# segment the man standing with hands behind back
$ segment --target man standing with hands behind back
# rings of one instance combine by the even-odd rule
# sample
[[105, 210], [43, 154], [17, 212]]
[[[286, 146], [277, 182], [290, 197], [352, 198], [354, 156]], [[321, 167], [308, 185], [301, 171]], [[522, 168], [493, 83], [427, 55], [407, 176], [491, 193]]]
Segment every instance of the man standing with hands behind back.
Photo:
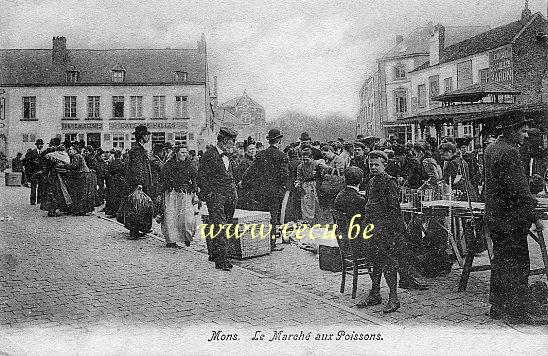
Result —
[[[217, 139], [217, 145], [209, 148], [200, 159], [197, 180], [200, 191], [199, 195], [200, 199], [206, 201], [209, 216], [208, 229], [221, 229], [220, 224], [232, 224], [232, 222], [237, 203], [237, 193], [234, 175], [234, 162], [230, 159], [230, 155], [234, 152], [237, 133], [233, 130], [229, 128], [221, 127]], [[208, 250], [210, 260], [215, 262], [215, 268], [226, 271], [230, 271], [233, 266], [229, 260], [227, 252], [227, 237], [225, 232], [213, 231], [210, 247]]]
[[506, 317], [511, 324], [548, 324], [546, 317], [531, 314], [530, 305], [528, 301], [528, 280], [530, 264], [527, 237], [531, 226], [534, 222], [538, 230], [543, 228], [540, 217], [535, 211], [537, 202], [531, 194], [518, 148], [528, 136], [528, 123], [523, 112], [517, 110], [505, 114], [498, 120], [502, 135], [486, 148], [484, 159], [485, 163], [485, 221], [492, 240], [494, 257], [492, 263], [490, 286], [490, 316], [495, 319]]

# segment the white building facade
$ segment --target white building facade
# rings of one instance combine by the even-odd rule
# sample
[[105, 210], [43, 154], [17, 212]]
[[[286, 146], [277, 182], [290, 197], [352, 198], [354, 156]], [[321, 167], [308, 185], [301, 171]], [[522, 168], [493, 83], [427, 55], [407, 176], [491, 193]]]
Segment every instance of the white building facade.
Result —
[[0, 96], [3, 103], [2, 132], [5, 138], [4, 147], [0, 147], [10, 157], [33, 147], [35, 140], [41, 138], [47, 143], [53, 137], [71, 141], [84, 140], [87, 144], [106, 149], [128, 149], [134, 140], [132, 134], [136, 125], [145, 125], [152, 133], [151, 144], [168, 142], [186, 144], [192, 149], [203, 149], [211, 137], [212, 123], [205, 48], [205, 38], [199, 40], [197, 49], [105, 50], [67, 50], [65, 37], [55, 37], [52, 50], [0, 50]]

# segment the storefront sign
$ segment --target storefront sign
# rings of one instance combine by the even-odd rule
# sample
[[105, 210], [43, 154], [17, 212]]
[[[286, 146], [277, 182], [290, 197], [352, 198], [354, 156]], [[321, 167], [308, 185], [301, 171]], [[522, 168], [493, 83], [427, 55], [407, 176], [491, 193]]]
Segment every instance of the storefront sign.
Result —
[[513, 73], [512, 68], [512, 55], [511, 48], [512, 47], [509, 46], [493, 51], [489, 53], [489, 82], [512, 82]]
[[142, 125], [146, 126], [150, 130], [159, 130], [182, 129], [188, 129], [188, 122], [136, 122], [132, 123], [128, 122], [113, 122], [109, 124], [109, 129], [110, 131], [134, 129], [137, 125]]
[[467, 87], [473, 84], [472, 69], [472, 62], [471, 60], [463, 62], [457, 64], [457, 88], [459, 89]]
[[61, 125], [61, 130], [80, 131], [84, 130], [95, 131], [102, 131], [103, 127], [103, 123], [67, 123], [63, 122]]

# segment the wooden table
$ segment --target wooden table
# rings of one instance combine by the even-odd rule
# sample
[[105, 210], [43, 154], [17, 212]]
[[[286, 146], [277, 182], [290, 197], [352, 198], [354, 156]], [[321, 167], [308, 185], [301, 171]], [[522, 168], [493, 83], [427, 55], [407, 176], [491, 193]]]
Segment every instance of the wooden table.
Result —
[[[453, 251], [462, 270], [458, 291], [462, 291], [466, 290], [468, 280], [471, 272], [490, 270], [492, 265], [483, 265], [473, 266], [474, 252], [468, 252], [465, 259], [463, 259], [457, 245], [457, 242], [452, 232], [452, 227], [448, 228], [434, 218], [442, 216], [448, 217], [451, 210], [451, 216], [463, 219], [469, 219], [484, 216], [485, 204], [477, 202], [472, 202], [472, 211], [470, 211], [469, 203], [465, 201], [436, 200], [423, 202], [420, 208], [414, 208], [410, 206], [402, 204], [402, 210], [408, 213], [415, 214], [421, 214], [426, 223], [426, 231], [432, 223], [440, 225], [447, 233], [450, 244]], [[539, 244], [543, 260], [544, 267], [536, 269], [530, 271], [530, 275], [539, 275], [544, 274], [548, 276], [546, 265], [548, 267], [548, 254], [542, 230], [533, 229], [529, 231], [529, 235], [535, 242]], [[493, 244], [488, 231], [485, 231], [485, 237], [490, 261], [492, 261], [493, 255]], [[548, 212], [548, 198], [537, 198], [538, 202], [537, 211]]]

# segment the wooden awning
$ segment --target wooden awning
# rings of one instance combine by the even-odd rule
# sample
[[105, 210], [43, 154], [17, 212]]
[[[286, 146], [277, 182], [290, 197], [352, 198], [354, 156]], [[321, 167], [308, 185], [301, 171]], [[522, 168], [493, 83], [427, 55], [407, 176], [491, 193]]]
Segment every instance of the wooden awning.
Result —
[[454, 90], [432, 98], [433, 101], [450, 102], [476, 102], [491, 94], [496, 95], [518, 95], [522, 92], [513, 88], [511, 84], [499, 83], [489, 83], [481, 84], [477, 83], [465, 88]]

